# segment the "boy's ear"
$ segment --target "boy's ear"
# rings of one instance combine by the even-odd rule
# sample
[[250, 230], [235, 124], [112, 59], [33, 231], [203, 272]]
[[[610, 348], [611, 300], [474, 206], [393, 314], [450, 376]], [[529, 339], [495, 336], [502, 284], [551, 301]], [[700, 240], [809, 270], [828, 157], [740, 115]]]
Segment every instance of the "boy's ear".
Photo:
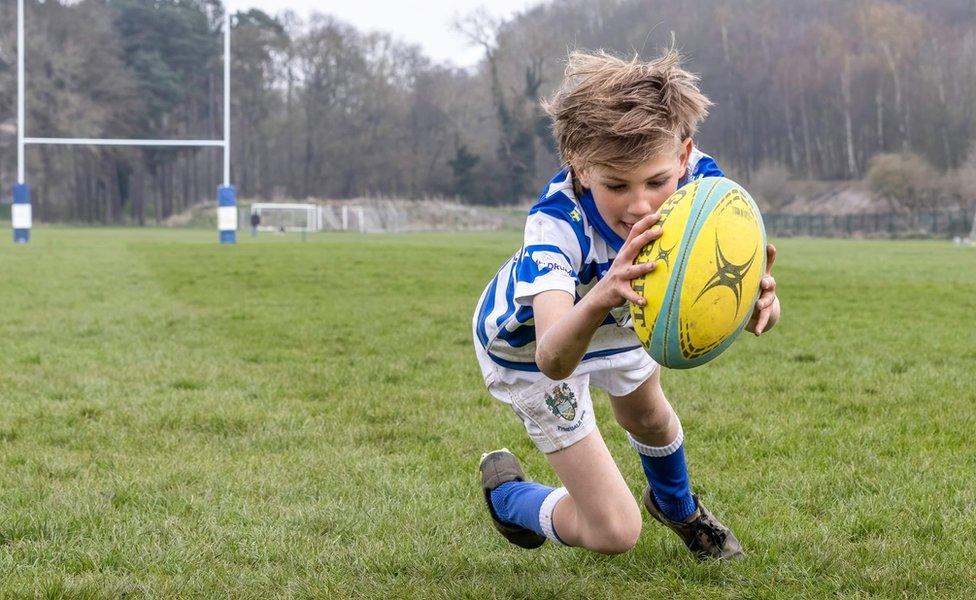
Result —
[[585, 188], [591, 188], [591, 175], [588, 169], [580, 169], [574, 168], [574, 173], [576, 174], [577, 180], [580, 185]]
[[681, 142], [680, 153], [679, 157], [681, 169], [683, 169], [687, 166], [690, 155], [694, 148], [694, 143], [692, 137], [687, 137]]

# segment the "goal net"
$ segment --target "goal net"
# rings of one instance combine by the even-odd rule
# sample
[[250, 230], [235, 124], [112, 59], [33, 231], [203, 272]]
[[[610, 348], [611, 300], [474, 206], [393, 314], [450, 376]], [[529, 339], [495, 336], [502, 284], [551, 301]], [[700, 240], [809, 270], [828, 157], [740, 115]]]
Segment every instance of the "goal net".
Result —
[[252, 223], [257, 223], [257, 230], [262, 231], [295, 232], [312, 232], [321, 230], [322, 226], [317, 205], [305, 203], [253, 203], [251, 207]]

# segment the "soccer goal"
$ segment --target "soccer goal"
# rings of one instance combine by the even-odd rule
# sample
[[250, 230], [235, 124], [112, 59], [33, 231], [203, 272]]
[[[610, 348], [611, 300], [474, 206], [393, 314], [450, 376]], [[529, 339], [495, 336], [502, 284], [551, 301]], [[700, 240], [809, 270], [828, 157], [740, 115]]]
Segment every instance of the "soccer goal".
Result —
[[253, 203], [251, 207], [252, 223], [257, 223], [256, 227], [258, 231], [293, 232], [313, 232], [320, 231], [322, 227], [318, 206], [310, 203]]

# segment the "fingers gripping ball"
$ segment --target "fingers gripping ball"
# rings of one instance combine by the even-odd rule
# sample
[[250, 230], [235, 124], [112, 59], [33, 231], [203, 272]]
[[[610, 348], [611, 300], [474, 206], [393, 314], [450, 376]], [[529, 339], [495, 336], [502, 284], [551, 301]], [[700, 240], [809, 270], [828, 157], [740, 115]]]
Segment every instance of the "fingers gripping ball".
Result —
[[679, 189], [660, 208], [662, 236], [643, 247], [634, 264], [656, 261], [656, 269], [632, 281], [632, 288], [647, 300], [646, 306], [631, 305], [636, 333], [647, 351], [658, 364], [673, 368], [691, 368], [708, 362], [723, 352], [735, 339], [748, 322], [759, 293], [766, 260], [766, 236], [761, 215], [754, 201], [742, 187], [723, 177], [705, 177]]

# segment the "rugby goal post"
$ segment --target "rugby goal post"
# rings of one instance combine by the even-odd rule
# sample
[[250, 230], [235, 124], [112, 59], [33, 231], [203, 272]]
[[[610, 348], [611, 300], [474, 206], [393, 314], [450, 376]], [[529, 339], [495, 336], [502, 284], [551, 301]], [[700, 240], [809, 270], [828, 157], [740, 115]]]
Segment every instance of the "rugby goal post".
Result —
[[13, 202], [11, 213], [14, 243], [28, 243], [32, 226], [32, 213], [29, 187], [25, 173], [25, 145], [86, 145], [111, 146], [198, 147], [220, 147], [223, 151], [223, 183], [217, 187], [218, 230], [220, 243], [236, 243], [237, 216], [236, 189], [230, 183], [230, 81], [231, 21], [229, 1], [225, 0], [223, 48], [224, 68], [223, 105], [223, 139], [213, 140], [65, 138], [35, 138], [26, 136], [25, 59], [26, 53], [24, 19], [24, 0], [17, 0], [17, 158], [18, 162], [17, 181], [13, 188]]

